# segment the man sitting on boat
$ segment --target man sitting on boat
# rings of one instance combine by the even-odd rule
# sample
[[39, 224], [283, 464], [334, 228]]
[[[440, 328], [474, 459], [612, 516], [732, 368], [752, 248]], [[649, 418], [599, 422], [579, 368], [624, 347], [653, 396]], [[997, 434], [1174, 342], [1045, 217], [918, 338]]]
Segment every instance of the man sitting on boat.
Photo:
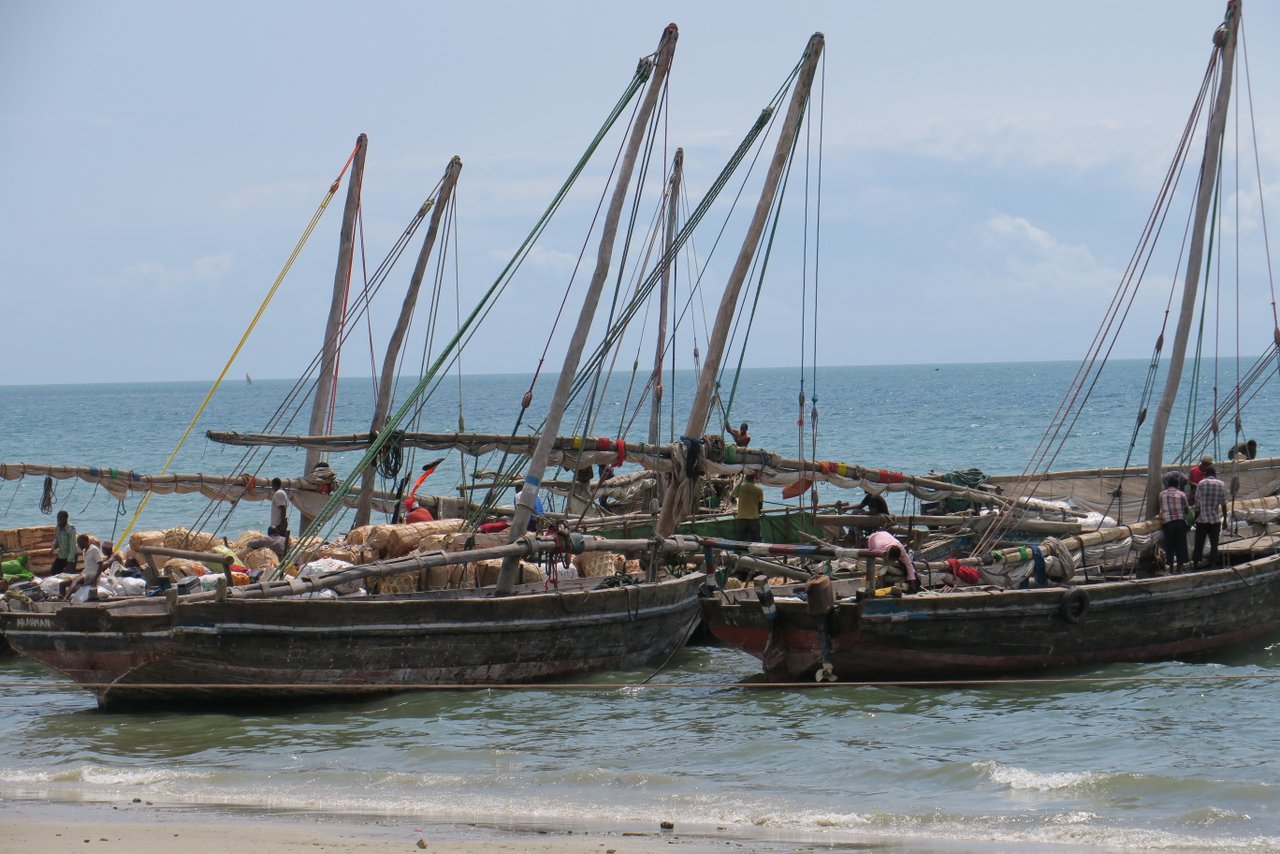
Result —
[[76, 601], [97, 601], [97, 584], [103, 567], [104, 557], [101, 548], [90, 540], [88, 535], [80, 534], [77, 539], [77, 545], [84, 558], [84, 571], [69, 581], [64, 595]]

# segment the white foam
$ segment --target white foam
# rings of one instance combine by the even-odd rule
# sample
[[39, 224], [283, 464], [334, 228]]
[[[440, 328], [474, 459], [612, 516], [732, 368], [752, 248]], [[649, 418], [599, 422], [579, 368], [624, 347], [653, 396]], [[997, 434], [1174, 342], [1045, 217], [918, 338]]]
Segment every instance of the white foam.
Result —
[[1024, 790], [1045, 792], [1066, 789], [1093, 782], [1099, 779], [1099, 775], [1089, 772], [1039, 772], [995, 762], [976, 762], [973, 767], [985, 773], [993, 782], [1005, 785], [1014, 790]]

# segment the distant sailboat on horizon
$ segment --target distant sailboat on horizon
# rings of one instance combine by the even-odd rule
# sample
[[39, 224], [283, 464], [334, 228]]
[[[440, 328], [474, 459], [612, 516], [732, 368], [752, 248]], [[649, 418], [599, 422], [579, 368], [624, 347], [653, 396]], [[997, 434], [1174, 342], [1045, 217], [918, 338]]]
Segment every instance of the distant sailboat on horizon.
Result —
[[247, 384], [252, 385], [253, 380], [250, 374], [246, 371], [245, 378]]

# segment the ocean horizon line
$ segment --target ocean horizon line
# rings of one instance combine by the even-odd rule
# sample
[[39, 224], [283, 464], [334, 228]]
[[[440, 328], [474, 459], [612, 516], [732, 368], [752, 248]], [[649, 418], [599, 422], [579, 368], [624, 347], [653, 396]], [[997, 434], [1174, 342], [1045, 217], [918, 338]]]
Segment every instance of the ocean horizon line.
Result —
[[[924, 368], [956, 368], [1021, 365], [1051, 365], [1074, 364], [1074, 359], [1032, 359], [949, 362], [888, 362], [816, 366], [817, 370]], [[163, 379], [10, 383], [0, 384], [0, 389], [20, 389], [62, 387], [140, 385], [207, 384], [214, 382], [212, 378], [188, 378], [184, 379]], [[478, 372], [463, 374], [472, 378], [527, 376], [533, 371], [509, 371], [505, 372]], [[745, 366], [743, 372], [790, 370], [801, 369], [799, 365]], [[297, 381], [298, 377], [258, 377], [253, 382]], [[1112, 363], [1146, 362], [1146, 358], [1126, 357], [1107, 360]], [[372, 380], [369, 375], [340, 375], [340, 381]], [[1256, 361], [1260, 354], [1240, 355], [1241, 360]], [[692, 373], [692, 368], [677, 368], [678, 373]], [[1220, 361], [1231, 362], [1236, 356], [1219, 357]], [[544, 374], [556, 376], [557, 371], [543, 370]], [[242, 380], [227, 378], [223, 382], [237, 383]], [[804, 366], [804, 370], [814, 370], [813, 366]], [[401, 378], [408, 378], [412, 374], [400, 374]], [[1161, 358], [1160, 363], [1168, 363], [1168, 358]], [[1214, 362], [1211, 356], [1205, 362]], [[614, 373], [625, 373], [620, 370]]]

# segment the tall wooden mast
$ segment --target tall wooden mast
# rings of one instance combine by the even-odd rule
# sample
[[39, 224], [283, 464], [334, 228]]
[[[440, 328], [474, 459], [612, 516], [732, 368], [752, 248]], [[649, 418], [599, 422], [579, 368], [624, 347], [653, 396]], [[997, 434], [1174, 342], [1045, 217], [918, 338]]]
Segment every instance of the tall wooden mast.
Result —
[[[397, 360], [412, 317], [420, 289], [437, 236], [441, 220], [448, 207], [462, 164], [460, 157], [454, 156], [447, 167], [431, 215], [427, 231], [402, 306], [396, 326], [389, 341], [380, 375], [375, 410], [370, 429], [372, 433], [378, 433], [385, 426], [390, 406]], [[355, 528], [369, 523], [376, 475], [375, 466], [369, 466], [362, 474], [361, 493], [353, 523]]]
[[[340, 238], [340, 249], [337, 263], [330, 307], [323, 344], [320, 368], [308, 430], [314, 435], [325, 432], [329, 408], [336, 389], [336, 368], [343, 308], [354, 250], [355, 226], [367, 149], [367, 136], [362, 133], [358, 138], [348, 187]], [[307, 450], [303, 475], [309, 474], [320, 459], [320, 451]], [[304, 531], [310, 525], [312, 518], [303, 512], [300, 528]]]
[[[587, 291], [574, 334], [567, 351], [539, 440], [530, 461], [523, 488], [516, 503], [510, 540], [515, 541], [525, 533], [558, 430], [609, 268], [619, 220], [640, 148], [647, 133], [647, 126], [656, 106], [670, 68], [678, 35], [676, 24], [669, 24], [664, 31], [654, 59], [645, 61], [656, 63], [648, 88], [636, 115], [605, 220], [594, 273]], [[503, 563], [495, 590], [498, 595], [510, 594], [519, 575], [519, 557], [507, 557]]]
[[649, 444], [658, 444], [660, 433], [660, 419], [663, 400], [662, 371], [666, 339], [667, 319], [670, 283], [675, 260], [671, 253], [677, 228], [679, 209], [679, 196], [682, 178], [683, 148], [676, 149], [668, 192], [668, 207], [663, 256], [666, 260], [662, 273], [656, 350], [653, 371], [652, 401], [648, 437]]
[[1219, 169], [1222, 140], [1229, 107], [1238, 28], [1241, 15], [1241, 0], [1228, 0], [1224, 21], [1214, 33], [1215, 49], [1220, 51], [1221, 75], [1212, 113], [1207, 126], [1205, 148], [1201, 168], [1192, 238], [1189, 246], [1182, 301], [1171, 352], [1168, 373], [1152, 426], [1148, 464], [1145, 506], [1148, 517], [1158, 514], [1163, 466], [1163, 454], [1166, 431], [1180, 382], [1190, 329], [1195, 312], [1199, 277], [1201, 271], [1206, 229]]
[[[714, 388], [739, 296], [776, 197], [784, 168], [791, 154], [808, 101], [813, 79], [824, 45], [823, 33], [815, 33], [809, 41], [757, 207], [725, 289], [708, 342], [706, 356], [684, 434], [690, 437], [701, 436], [706, 427], [712, 404]], [[675, 529], [677, 508], [680, 501], [681, 480], [678, 474], [667, 487], [655, 531], [656, 536], [669, 537]]]

